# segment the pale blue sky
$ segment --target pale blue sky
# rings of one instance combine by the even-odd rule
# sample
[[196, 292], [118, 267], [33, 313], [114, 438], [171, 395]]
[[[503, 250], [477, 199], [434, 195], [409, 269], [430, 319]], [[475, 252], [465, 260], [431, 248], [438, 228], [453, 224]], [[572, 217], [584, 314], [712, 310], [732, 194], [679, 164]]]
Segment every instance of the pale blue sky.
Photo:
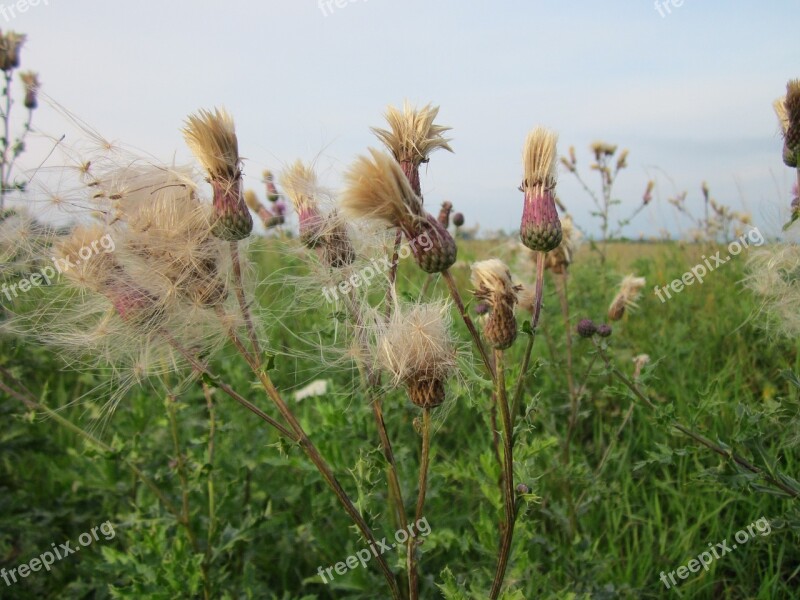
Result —
[[[46, 92], [108, 137], [145, 149], [165, 160], [190, 158], [178, 131], [186, 115], [198, 108], [224, 104], [235, 116], [250, 185], [261, 191], [258, 180], [263, 167], [278, 168], [297, 158], [317, 159], [324, 180], [336, 188], [342, 172], [356, 155], [377, 144], [368, 127], [381, 124], [386, 103], [440, 104], [440, 123], [452, 126], [454, 154], [435, 153], [422, 179], [427, 204], [434, 213], [443, 199], [451, 199], [470, 224], [479, 221], [485, 229], [518, 227], [521, 211], [521, 148], [528, 130], [539, 123], [559, 131], [561, 152], [575, 144], [582, 167], [589, 163], [588, 144], [598, 138], [630, 148], [630, 169], [621, 176], [618, 190], [628, 211], [639, 204], [648, 176], [657, 176], [659, 203], [625, 231], [633, 237], [665, 227], [677, 232], [677, 222], [665, 198], [686, 188], [699, 208], [701, 182], [706, 179], [718, 200], [750, 210], [762, 231], [775, 231], [787, 206], [792, 173], [780, 163], [781, 140], [770, 103], [783, 92], [787, 79], [800, 76], [800, 5], [797, 1], [689, 0], [662, 18], [651, 0], [562, 1], [342, 0], [324, 16], [317, 0], [218, 1], [188, 0], [122, 2], [114, 0], [50, 0], [0, 25], [29, 34], [22, 66], [39, 71]], [[559, 193], [580, 224], [592, 229], [589, 200], [563, 171]], [[67, 131], [61, 117], [43, 105], [35, 124], [50, 134]]]

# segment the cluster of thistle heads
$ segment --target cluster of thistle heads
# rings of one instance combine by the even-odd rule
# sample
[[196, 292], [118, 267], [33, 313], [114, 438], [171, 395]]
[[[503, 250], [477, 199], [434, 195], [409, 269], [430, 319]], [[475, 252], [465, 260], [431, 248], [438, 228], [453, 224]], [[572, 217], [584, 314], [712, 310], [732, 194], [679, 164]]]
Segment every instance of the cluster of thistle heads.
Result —
[[[57, 315], [58, 327], [40, 331], [49, 342], [98, 354], [114, 365], [128, 360], [142, 376], [172, 370], [186, 358], [175, 354], [176, 346], [204, 356], [221, 345], [230, 329], [242, 326], [231, 284], [239, 255], [238, 244], [252, 235], [255, 212], [268, 228], [284, 221], [284, 208], [272, 173], [263, 173], [269, 209], [242, 188], [242, 166], [233, 119], [225, 110], [201, 110], [188, 117], [183, 132], [187, 144], [201, 165], [203, 177], [211, 189], [210, 202], [202, 200], [201, 185], [192, 169], [155, 165], [107, 145], [104, 159], [76, 161], [84, 201], [89, 205], [94, 221], [74, 228], [54, 243], [54, 260], [67, 260], [106, 234], [114, 240], [116, 249], [75, 265], [64, 273], [71, 307]], [[300, 242], [307, 254], [333, 278], [346, 279], [363, 259], [356, 224], [366, 222], [406, 239], [416, 265], [427, 274], [445, 273], [457, 260], [457, 245], [449, 229], [452, 204], [444, 201], [436, 218], [425, 208], [419, 170], [435, 150], [453, 151], [445, 134], [450, 128], [435, 124], [438, 107], [413, 108], [407, 103], [400, 109], [390, 106], [386, 113], [388, 129], [372, 129], [387, 151], [373, 149], [355, 159], [345, 175], [345, 189], [336, 203], [319, 183], [312, 166], [296, 160], [277, 179], [298, 217]], [[354, 320], [371, 331], [361, 337], [364, 352], [395, 386], [404, 386], [415, 405], [430, 408], [445, 402], [445, 380], [456, 372], [457, 346], [449, 325], [450, 305], [447, 301], [406, 302], [387, 284], [388, 310], [367, 310], [356, 302]], [[571, 218], [560, 219], [556, 206], [556, 133], [538, 127], [528, 135], [523, 152], [521, 241], [528, 249], [545, 254], [546, 268], [564, 274], [573, 258], [575, 236]], [[470, 280], [482, 311], [483, 335], [493, 349], [508, 349], [517, 338], [516, 308], [532, 312], [536, 299], [533, 287], [515, 283], [508, 267], [497, 258], [474, 263]], [[619, 316], [634, 303], [630, 291], [612, 311]], [[456, 228], [464, 224], [462, 214], [452, 215]], [[64, 324], [81, 322], [79, 335]], [[423, 237], [428, 244], [412, 244]]]

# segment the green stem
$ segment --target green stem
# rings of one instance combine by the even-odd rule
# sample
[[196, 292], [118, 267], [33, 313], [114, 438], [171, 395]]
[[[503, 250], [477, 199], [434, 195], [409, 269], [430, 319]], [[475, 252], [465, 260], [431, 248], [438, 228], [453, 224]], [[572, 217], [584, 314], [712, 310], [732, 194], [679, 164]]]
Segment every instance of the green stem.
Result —
[[513, 465], [513, 425], [505, 387], [504, 364], [504, 351], [495, 349], [495, 362], [497, 370], [497, 393], [503, 427], [504, 470], [503, 483], [504, 511], [505, 515], [497, 564], [494, 578], [490, 594], [490, 600], [496, 600], [499, 596], [505, 576], [511, 549], [517, 512], [515, 507]]
[[[430, 454], [431, 414], [431, 408], [424, 408], [422, 424], [422, 430], [421, 455], [419, 473], [418, 496], [415, 515], [415, 522], [419, 522], [424, 517], [424, 507], [427, 489]], [[410, 600], [419, 600], [417, 548], [417, 544], [415, 539], [409, 534], [407, 549], [407, 557]]]

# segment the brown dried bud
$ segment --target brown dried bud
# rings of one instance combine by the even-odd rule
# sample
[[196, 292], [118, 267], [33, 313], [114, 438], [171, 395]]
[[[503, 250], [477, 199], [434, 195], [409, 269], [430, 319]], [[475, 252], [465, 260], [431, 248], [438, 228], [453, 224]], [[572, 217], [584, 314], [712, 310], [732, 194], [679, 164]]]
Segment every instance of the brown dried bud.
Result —
[[423, 408], [433, 408], [442, 404], [445, 399], [445, 388], [444, 383], [441, 379], [421, 377], [407, 383], [407, 389], [410, 400], [417, 406]]

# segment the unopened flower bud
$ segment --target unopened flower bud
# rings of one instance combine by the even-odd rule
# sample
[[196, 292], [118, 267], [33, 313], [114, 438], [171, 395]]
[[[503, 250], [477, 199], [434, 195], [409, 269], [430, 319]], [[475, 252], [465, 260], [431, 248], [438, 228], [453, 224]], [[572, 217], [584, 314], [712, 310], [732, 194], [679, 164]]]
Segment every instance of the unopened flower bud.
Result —
[[577, 326], [577, 332], [580, 337], [586, 338], [590, 338], [596, 333], [598, 329], [594, 322], [590, 319], [582, 319]]
[[609, 325], [605, 324], [601, 324], [601, 325], [597, 327], [597, 334], [601, 337], [605, 337], [603, 338], [609, 337], [612, 333], [612, 329]]

